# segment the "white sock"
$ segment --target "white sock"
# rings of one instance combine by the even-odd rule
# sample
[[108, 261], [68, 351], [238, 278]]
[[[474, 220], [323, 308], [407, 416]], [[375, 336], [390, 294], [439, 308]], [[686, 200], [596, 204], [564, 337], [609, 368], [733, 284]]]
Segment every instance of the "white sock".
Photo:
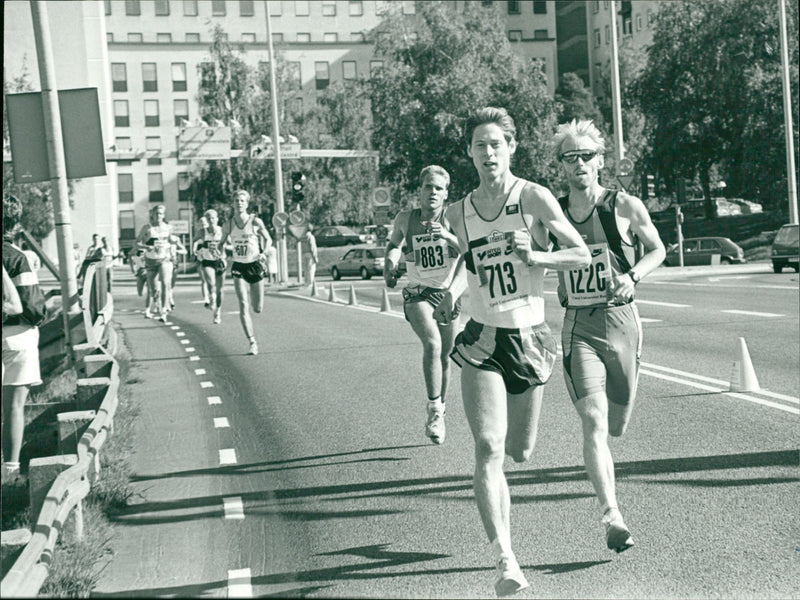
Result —
[[433, 399], [429, 398], [427, 405], [429, 409], [440, 409], [444, 407], [444, 402], [442, 401], [440, 396]]
[[511, 548], [510, 539], [508, 538], [502, 539], [498, 536], [491, 544], [492, 551], [495, 563], [502, 558], [507, 558], [515, 560], [515, 556]]
[[20, 467], [20, 462], [11, 462], [10, 461], [2, 463], [3, 470], [7, 473], [14, 473], [19, 471]]

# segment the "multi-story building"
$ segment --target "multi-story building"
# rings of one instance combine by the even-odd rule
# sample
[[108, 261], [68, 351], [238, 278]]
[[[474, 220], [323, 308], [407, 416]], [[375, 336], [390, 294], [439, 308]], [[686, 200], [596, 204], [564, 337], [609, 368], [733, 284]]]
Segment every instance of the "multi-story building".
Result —
[[[273, 45], [283, 56], [297, 80], [296, 107], [312, 106], [319, 91], [338, 80], [370, 77], [383, 63], [375, 53], [370, 34], [378, 26], [390, 3], [413, 19], [419, 4], [413, 0], [160, 0], [106, 0], [102, 2], [54, 2], [65, 11], [67, 5], [93, 4], [102, 6], [108, 60], [106, 78], [102, 83], [109, 91], [112, 127], [103, 126], [109, 141], [118, 151], [135, 150], [146, 152], [141, 160], [119, 161], [108, 170], [118, 217], [113, 229], [122, 247], [129, 246], [155, 203], [165, 203], [168, 218], [194, 222], [188, 192], [192, 163], [178, 160], [177, 140], [181, 124], [198, 120], [197, 93], [203, 77], [211, 68], [208, 48], [215, 25], [221, 25], [229, 41], [253, 67], [268, 60], [266, 14], [269, 9]], [[601, 38], [610, 17], [609, 1], [480, 0], [483, 9], [501, 11], [513, 49], [524, 58], [542, 62], [550, 92], [554, 94], [561, 73], [575, 71], [600, 95], [596, 65], [604, 63], [611, 37]], [[622, 37], [641, 31], [637, 19], [648, 25], [653, 21], [637, 6], [658, 2], [620, 2], [619, 29]], [[441, 0], [456, 12], [475, 0]], [[54, 30], [53, 38], [63, 37], [63, 30]], [[59, 82], [60, 87], [76, 87]], [[13, 76], [7, 67], [6, 77]]]

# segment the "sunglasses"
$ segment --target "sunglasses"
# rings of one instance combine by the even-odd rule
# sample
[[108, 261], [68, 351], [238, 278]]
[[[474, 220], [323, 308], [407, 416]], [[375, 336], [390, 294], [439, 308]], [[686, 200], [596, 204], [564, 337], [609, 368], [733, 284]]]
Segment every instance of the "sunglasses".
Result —
[[575, 152], [566, 153], [561, 155], [560, 160], [569, 164], [575, 164], [579, 157], [585, 164], [591, 160], [598, 155], [598, 151], [579, 151]]

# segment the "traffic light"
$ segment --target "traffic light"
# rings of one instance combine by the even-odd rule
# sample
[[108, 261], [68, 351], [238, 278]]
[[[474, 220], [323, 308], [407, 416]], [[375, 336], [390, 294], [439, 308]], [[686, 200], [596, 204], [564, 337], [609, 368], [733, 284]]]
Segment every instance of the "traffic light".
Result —
[[651, 198], [655, 197], [655, 189], [654, 176], [648, 173], [647, 178], [647, 198]]
[[305, 175], [301, 172], [292, 172], [291, 176], [292, 184], [292, 198], [293, 202], [298, 203], [304, 201], [305, 195], [303, 191], [306, 180]]

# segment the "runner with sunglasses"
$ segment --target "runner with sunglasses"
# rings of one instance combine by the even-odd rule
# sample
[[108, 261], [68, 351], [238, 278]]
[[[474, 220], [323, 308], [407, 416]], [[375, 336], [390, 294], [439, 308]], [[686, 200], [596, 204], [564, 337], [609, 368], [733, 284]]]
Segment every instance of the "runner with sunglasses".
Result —
[[[590, 120], [573, 121], [559, 125], [553, 140], [557, 156], [569, 186], [569, 194], [558, 200], [568, 220], [580, 233], [591, 251], [593, 261], [587, 267], [559, 273], [558, 297], [566, 309], [562, 331], [563, 371], [569, 393], [582, 422], [584, 459], [588, 475], [597, 495], [608, 548], [619, 553], [633, 546], [633, 539], [619, 511], [615, 491], [614, 466], [608, 443], [608, 434], [619, 438], [627, 428], [636, 394], [642, 341], [641, 323], [634, 300], [636, 284], [664, 261], [665, 249], [641, 199], [624, 192], [604, 188], [597, 178], [604, 165], [604, 138]], [[644, 255], [636, 257], [639, 241], [644, 245]], [[558, 240], [553, 240], [555, 249], [559, 246]]]

